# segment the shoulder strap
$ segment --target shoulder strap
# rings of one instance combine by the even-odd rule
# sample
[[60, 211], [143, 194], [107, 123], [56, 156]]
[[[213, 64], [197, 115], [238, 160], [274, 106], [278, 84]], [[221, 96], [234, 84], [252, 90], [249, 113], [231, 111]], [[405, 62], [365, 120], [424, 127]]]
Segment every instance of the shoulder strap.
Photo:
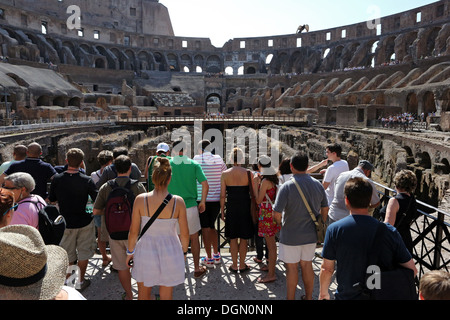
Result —
[[309, 213], [312, 219], [316, 225], [317, 228], [318, 226], [318, 222], [314, 214], [313, 214], [308, 202], [307, 201], [305, 196], [302, 190], [297, 182], [293, 176], [291, 179], [295, 184], [298, 190]]
[[173, 197], [172, 194], [169, 193], [164, 200], [157, 210], [146, 224], [142, 230], [139, 236], [138, 241], [143, 235], [151, 225], [157, 218], [164, 208], [172, 198]]
[[371, 246], [369, 251], [368, 252], [368, 266], [372, 265], [376, 265], [378, 262], [378, 256], [381, 249], [381, 247], [379, 244], [379, 239], [380, 241], [382, 235], [385, 230], [386, 225], [382, 222], [378, 222], [378, 224], [374, 238]]

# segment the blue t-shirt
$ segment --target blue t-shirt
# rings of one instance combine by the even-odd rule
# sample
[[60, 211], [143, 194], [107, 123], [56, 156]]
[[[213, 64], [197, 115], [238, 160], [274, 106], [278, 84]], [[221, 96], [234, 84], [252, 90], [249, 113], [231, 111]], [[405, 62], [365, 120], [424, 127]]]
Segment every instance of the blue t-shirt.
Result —
[[30, 174], [34, 178], [36, 186], [32, 193], [40, 196], [45, 199], [47, 198], [47, 184], [50, 180], [50, 178], [57, 174], [56, 170], [50, 164], [45, 162], [40, 159], [36, 158], [25, 158], [27, 159], [11, 164], [10, 166], [5, 172], [6, 176], [17, 172], [25, 172]]
[[[370, 216], [360, 215], [351, 215], [332, 224], [327, 228], [324, 245], [322, 252], [323, 258], [336, 261], [336, 278], [338, 286], [335, 295], [335, 300], [342, 300], [357, 299], [360, 293], [353, 285], [357, 283], [365, 280], [368, 263], [368, 253], [370, 249], [380, 222]], [[387, 231], [380, 241], [381, 248], [378, 263], [380, 268], [391, 268], [400, 263], [406, 263], [412, 258], [410, 253], [406, 248], [398, 231], [387, 223]]]

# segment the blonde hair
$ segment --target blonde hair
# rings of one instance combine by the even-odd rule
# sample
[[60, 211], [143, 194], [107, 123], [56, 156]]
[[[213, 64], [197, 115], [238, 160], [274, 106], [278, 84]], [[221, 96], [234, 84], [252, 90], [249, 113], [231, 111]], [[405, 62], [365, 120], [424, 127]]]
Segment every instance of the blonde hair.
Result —
[[163, 157], [157, 157], [156, 162], [155, 160], [152, 176], [152, 181], [155, 186], [167, 186], [170, 180], [170, 179], [172, 173], [172, 169], [170, 165], [170, 163], [168, 159]]

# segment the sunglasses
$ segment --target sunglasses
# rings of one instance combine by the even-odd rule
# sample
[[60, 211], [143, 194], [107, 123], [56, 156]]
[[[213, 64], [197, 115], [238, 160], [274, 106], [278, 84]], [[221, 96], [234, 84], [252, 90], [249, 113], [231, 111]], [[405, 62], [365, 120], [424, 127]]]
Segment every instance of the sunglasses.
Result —
[[19, 206], [19, 204], [15, 204], [15, 205], [5, 211], [2, 216], [4, 216], [11, 210], [12, 210], [16, 211], [18, 206]]
[[22, 188], [20, 187], [8, 187], [4, 185], [2, 185], [1, 188], [8, 190], [17, 190]]

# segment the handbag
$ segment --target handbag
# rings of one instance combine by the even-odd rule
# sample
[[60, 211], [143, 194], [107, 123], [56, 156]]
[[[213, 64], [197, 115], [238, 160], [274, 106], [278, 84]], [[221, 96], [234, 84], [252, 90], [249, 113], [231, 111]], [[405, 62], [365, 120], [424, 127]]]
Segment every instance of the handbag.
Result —
[[320, 215], [318, 219], [313, 213], [310, 207], [302, 190], [296, 181], [293, 177], [291, 179], [295, 184], [299, 192], [308, 211], [315, 225], [318, 240], [317, 241], [318, 244], [322, 244], [324, 241], [327, 227], [321, 215]]
[[[374, 274], [367, 275], [365, 281], [364, 285], [357, 284], [362, 290], [363, 298], [370, 300], [417, 300], [418, 298], [414, 276], [414, 271], [410, 269], [398, 265], [391, 269], [381, 269], [379, 274], [375, 273], [375, 276], [379, 276], [379, 287], [375, 288], [369, 288], [367, 284], [370, 280], [369, 278], [374, 276]], [[375, 236], [368, 257], [368, 266], [376, 266], [378, 262], [378, 257], [382, 247], [380, 243], [388, 227], [383, 223], [379, 222]]]
[[162, 211], [168, 203], [169, 203], [173, 196], [169, 193], [163, 201], [162, 203], [157, 210], [146, 224], [142, 230], [138, 238], [138, 242], [140, 240], [143, 235], [153, 223], [157, 218]]
[[250, 212], [252, 218], [253, 224], [254, 224], [258, 223], [259, 217], [259, 206], [256, 202], [256, 199], [254, 194], [253, 183], [251, 177], [251, 173], [248, 169], [247, 172], [247, 174], [249, 182], [250, 196], [251, 199]]

